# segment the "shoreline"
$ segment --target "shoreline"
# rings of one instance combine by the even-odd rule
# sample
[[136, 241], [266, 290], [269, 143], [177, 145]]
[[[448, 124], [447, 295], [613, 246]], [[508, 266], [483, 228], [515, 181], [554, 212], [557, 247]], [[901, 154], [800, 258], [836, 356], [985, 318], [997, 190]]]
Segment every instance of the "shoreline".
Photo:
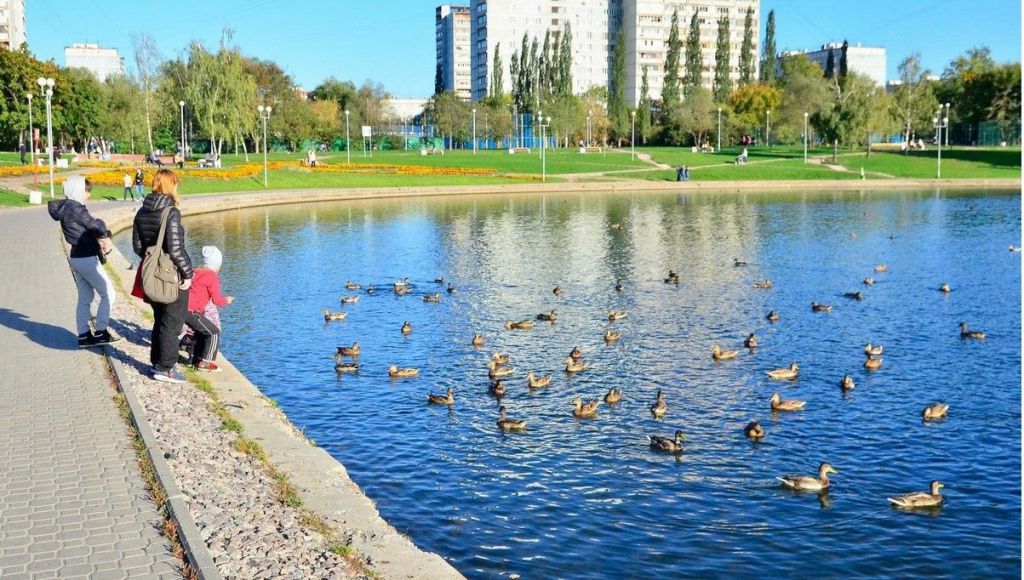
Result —
[[[275, 407], [239, 370], [221, 356], [218, 361], [226, 372], [205, 376], [216, 388], [219, 397], [234, 418], [241, 422], [248, 436], [260, 443], [273, 467], [284, 472], [299, 490], [308, 508], [339, 528], [359, 557], [375, 571], [386, 577], [458, 578], [462, 575], [437, 554], [425, 552], [381, 518], [372, 500], [350, 479], [344, 466], [322, 449], [311, 444], [280, 410]], [[484, 195], [629, 192], [646, 193], [733, 192], [805, 190], [855, 191], [862, 190], [956, 188], [985, 189], [1020, 188], [1019, 180], [960, 180], [843, 181], [823, 183], [816, 181], [772, 182], [619, 182], [497, 185], [493, 186], [417, 187], [271, 191], [264, 193], [240, 193], [193, 195], [183, 198], [182, 215], [187, 216], [254, 207], [333, 201]], [[94, 214], [106, 221], [110, 230], [116, 234], [130, 228], [138, 205], [118, 203], [117, 207], [96, 206]], [[117, 282], [127, 297], [134, 271], [127, 269], [128, 261], [118, 253], [112, 263], [120, 275]], [[140, 312], [139, 303], [126, 298], [130, 306]]]

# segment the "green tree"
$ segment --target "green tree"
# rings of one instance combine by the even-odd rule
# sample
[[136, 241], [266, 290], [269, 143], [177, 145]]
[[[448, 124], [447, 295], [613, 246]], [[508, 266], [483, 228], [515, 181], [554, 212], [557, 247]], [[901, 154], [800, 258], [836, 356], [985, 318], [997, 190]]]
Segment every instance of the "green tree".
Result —
[[665, 119], [671, 118], [671, 110], [680, 102], [681, 98], [678, 75], [680, 53], [682, 46], [679, 36], [678, 21], [678, 13], [676, 9], [672, 16], [665, 64], [664, 69], [663, 86], [661, 94], [663, 115]]
[[642, 70], [640, 101], [638, 106], [637, 121], [637, 129], [642, 142], [645, 146], [652, 135], [652, 109], [649, 91], [648, 71], [645, 65]]
[[438, 63], [435, 68], [434, 95], [444, 91], [444, 84], [442, 72], [442, 68], [440, 63]]
[[744, 86], [751, 83], [754, 78], [754, 52], [755, 50], [753, 38], [753, 8], [748, 8], [746, 12], [744, 23], [744, 32], [739, 61], [739, 85]]
[[531, 43], [528, 63], [527, 68], [527, 83], [530, 88], [529, 95], [530, 97], [529, 101], [530, 111], [535, 113], [539, 110], [539, 106], [541, 94], [540, 79], [541, 81], [540, 50], [538, 39], [534, 37]]
[[995, 93], [989, 106], [986, 111], [989, 119], [996, 121], [1000, 134], [1000, 141], [1009, 141], [1014, 128], [1019, 128], [1021, 121], [1021, 69], [1019, 63], [1004, 65], [985, 75], [993, 78], [993, 85], [996, 89]]
[[892, 102], [893, 116], [899, 120], [904, 139], [909, 141], [912, 133], [919, 130], [925, 133], [931, 129], [933, 113], [937, 110], [938, 102], [934, 96], [932, 84], [927, 78], [930, 73], [927, 69], [922, 68], [919, 53], [914, 53], [904, 59], [898, 67], [900, 83], [894, 92]]
[[436, 127], [443, 137], [448, 136], [457, 142], [468, 138], [467, 120], [471, 115], [468, 104], [460, 98], [452, 91], [446, 91], [433, 97], [428, 104], [428, 108], [433, 119]]
[[551, 51], [550, 30], [546, 30], [544, 36], [543, 44], [539, 54], [538, 70], [539, 72], [539, 93], [541, 98], [544, 99], [551, 95], [554, 87], [551, 82], [551, 72], [553, 68], [551, 60]]
[[717, 103], [725, 103], [732, 89], [730, 74], [730, 39], [729, 20], [728, 16], [724, 16], [718, 20], [717, 41], [715, 60], [716, 66], [713, 87], [714, 98]]
[[819, 112], [828, 100], [829, 94], [828, 81], [823, 77], [821, 67], [803, 54], [787, 56], [781, 60], [782, 75], [778, 82], [781, 90], [782, 100], [777, 110], [772, 111], [772, 133], [780, 142], [802, 142], [804, 127], [804, 113], [811, 115]]
[[135, 153], [137, 145], [141, 145], [142, 134], [140, 128], [146, 126], [142, 108], [140, 88], [130, 79], [120, 75], [107, 77], [101, 88], [101, 104], [99, 114], [99, 133], [122, 145], [117, 152]]
[[700, 24], [698, 16], [699, 13], [695, 11], [690, 20], [689, 29], [685, 47], [685, 73], [683, 87], [683, 93], [685, 99], [698, 87], [702, 86], [702, 61], [700, 37]]
[[152, 37], [147, 33], [132, 36], [135, 63], [142, 94], [147, 133], [147, 139], [150, 153], [153, 149], [153, 96], [160, 81], [159, 76], [159, 70], [162, 60], [156, 44]]
[[839, 77], [845, 77], [848, 73], [848, 51], [849, 45], [848, 41], [844, 39], [841, 49], [841, 53], [839, 65]]
[[511, 87], [511, 96], [513, 105], [517, 108], [520, 108], [520, 102], [522, 98], [522, 93], [521, 78], [519, 73], [520, 59], [517, 51], [513, 50], [509, 64], [509, 68]]
[[70, 141], [78, 150], [83, 151], [90, 137], [98, 137], [101, 107], [101, 87], [95, 76], [87, 70], [79, 68], [61, 69], [58, 79], [66, 90], [54, 91], [53, 107], [60, 110], [59, 124], [55, 121], [54, 132], [62, 137], [59, 141], [66, 143]]
[[613, 60], [612, 75], [608, 97], [608, 107], [613, 137], [621, 144], [622, 140], [628, 138], [630, 131], [630, 117], [625, 94], [626, 73], [625, 66], [625, 40], [623, 30], [620, 28], [617, 34], [613, 52]]
[[503, 65], [500, 50], [500, 44], [496, 44], [493, 58], [492, 71], [492, 76], [490, 86], [490, 96], [499, 96], [504, 94], [503, 79]]
[[759, 84], [750, 84], [737, 89], [730, 95], [729, 108], [731, 112], [728, 119], [735, 130], [741, 133], [754, 134], [765, 125], [768, 110], [776, 111], [782, 102], [782, 95], [779, 89], [771, 85]]
[[761, 70], [760, 79], [762, 83], [770, 84], [774, 83], [776, 73], [775, 69], [776, 65], [777, 50], [775, 36], [775, 31], [776, 27], [774, 10], [770, 10], [768, 14], [764, 44], [763, 65]]
[[872, 136], [876, 134], [886, 135], [899, 131], [899, 122], [893, 118], [891, 105], [892, 97], [883, 87], [874, 86], [871, 90], [868, 110], [863, 128], [865, 132], [865, 143], [867, 147], [867, 156], [870, 157], [872, 153]]
[[866, 76], [854, 73], [842, 78], [835, 74], [829, 83], [829, 102], [823, 109], [811, 117], [811, 123], [826, 141], [833, 144], [832, 162], [836, 164], [839, 145], [849, 143], [859, 135], [867, 124], [875, 86], [872, 80]]
[[717, 111], [711, 92], [702, 86], [693, 88], [689, 96], [674, 111], [675, 118], [669, 135], [670, 143], [681, 145], [689, 142], [696, 146], [700, 146], [706, 142], [717, 121]]
[[[40, 77], [49, 77], [54, 78], [58, 76], [58, 66], [51, 61], [42, 62], [33, 57], [25, 45], [16, 50], [0, 50], [0, 146], [13, 149], [21, 139], [28, 139], [28, 103], [26, 95], [31, 93], [35, 96], [32, 105], [35, 112], [33, 120], [35, 128], [42, 126], [41, 134], [45, 140], [45, 115], [41, 114], [45, 106], [45, 99], [40, 93], [36, 80]], [[67, 87], [54, 87], [55, 94]], [[45, 147], [45, 142], [36, 143], [36, 147]]]
[[559, 51], [559, 88], [558, 93], [562, 95], [569, 95], [573, 94], [572, 62], [573, 62], [572, 49], [572, 34], [570, 21], [566, 20], [561, 38], [561, 45]]
[[496, 94], [478, 102], [478, 134], [490, 139], [500, 140], [509, 137], [512, 131], [512, 121], [510, 109], [511, 97], [507, 94]]

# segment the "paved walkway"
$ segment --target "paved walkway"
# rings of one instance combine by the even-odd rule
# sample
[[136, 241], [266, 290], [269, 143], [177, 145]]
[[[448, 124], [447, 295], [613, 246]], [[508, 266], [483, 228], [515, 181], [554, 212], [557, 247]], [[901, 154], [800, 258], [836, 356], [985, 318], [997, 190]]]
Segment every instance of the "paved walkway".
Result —
[[60, 242], [59, 226], [49, 218], [44, 207], [0, 212], [0, 391], [0, 578], [179, 578], [178, 565], [159, 529], [161, 520], [144, 487], [128, 432], [112, 401], [114, 390], [103, 355], [97, 349], [77, 350], [73, 315], [77, 295]]

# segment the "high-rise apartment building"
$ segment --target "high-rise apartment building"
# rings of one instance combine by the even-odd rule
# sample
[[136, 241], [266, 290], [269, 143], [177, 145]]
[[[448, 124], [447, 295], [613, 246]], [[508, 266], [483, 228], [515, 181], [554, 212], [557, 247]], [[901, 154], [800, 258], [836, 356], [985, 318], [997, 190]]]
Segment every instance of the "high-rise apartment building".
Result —
[[469, 7], [464, 6], [442, 5], [436, 8], [436, 45], [438, 73], [440, 77], [441, 89], [447, 91], [453, 91], [464, 99], [469, 99], [471, 90], [470, 25]]
[[25, 9], [24, 0], [0, 0], [0, 49], [18, 49], [26, 42]]
[[125, 71], [124, 62], [115, 48], [103, 48], [96, 44], [74, 44], [64, 48], [65, 60], [65, 66], [69, 68], [83, 68], [91, 72], [102, 83], [108, 76], [124, 75]]
[[500, 46], [503, 86], [507, 92], [511, 87], [509, 65], [513, 52], [520, 53], [524, 33], [532, 44], [534, 38], [542, 45], [545, 34], [550, 32], [552, 41], [559, 40], [568, 25], [571, 31], [573, 92], [581, 93], [593, 86], [606, 86], [609, 78], [609, 60], [619, 22], [619, 0], [472, 0], [470, 8], [472, 55], [472, 98], [476, 100], [486, 97], [489, 89], [495, 50]]
[[753, 55], [752, 60], [754, 78], [757, 77], [760, 41], [760, 0], [705, 0], [684, 2], [677, 0], [621, 0], [623, 29], [626, 45], [626, 102], [636, 105], [640, 99], [643, 69], [647, 68], [650, 99], [660, 99], [665, 76], [665, 63], [673, 13], [677, 14], [679, 39], [682, 45], [677, 73], [681, 83], [685, 74], [686, 51], [685, 46], [692, 16], [696, 14], [699, 22], [702, 69], [702, 84], [711, 90], [715, 75], [719, 19], [729, 19], [730, 77], [735, 84], [739, 79], [739, 64], [747, 11], [752, 10]]
[[[846, 55], [848, 72], [854, 72], [868, 76], [879, 86], [886, 87], [887, 62], [886, 49], [882, 47], [866, 47], [858, 44], [854, 45], [847, 44]], [[820, 50], [804, 52], [785, 52], [778, 61], [777, 70], [781, 74], [781, 60], [794, 55], [802, 54], [820, 65], [823, 71], [827, 71], [829, 57], [831, 53], [835, 72], [839, 72], [843, 49], [843, 43], [830, 43], [822, 46]]]

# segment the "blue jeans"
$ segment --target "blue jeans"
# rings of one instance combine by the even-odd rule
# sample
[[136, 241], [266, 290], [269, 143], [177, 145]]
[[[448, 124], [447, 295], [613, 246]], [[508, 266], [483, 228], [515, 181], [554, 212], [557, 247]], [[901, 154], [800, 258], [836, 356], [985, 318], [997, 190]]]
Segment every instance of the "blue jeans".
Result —
[[140, 199], [144, 198], [143, 188], [143, 184], [136, 184], [135, 187], [136, 199]]
[[97, 293], [100, 298], [95, 321], [95, 329], [97, 333], [107, 329], [112, 306], [115, 300], [116, 293], [112, 284], [96, 256], [69, 259], [78, 291], [78, 299], [76, 313], [76, 323], [79, 336], [83, 335], [89, 332], [88, 322], [91, 311], [91, 303]]

